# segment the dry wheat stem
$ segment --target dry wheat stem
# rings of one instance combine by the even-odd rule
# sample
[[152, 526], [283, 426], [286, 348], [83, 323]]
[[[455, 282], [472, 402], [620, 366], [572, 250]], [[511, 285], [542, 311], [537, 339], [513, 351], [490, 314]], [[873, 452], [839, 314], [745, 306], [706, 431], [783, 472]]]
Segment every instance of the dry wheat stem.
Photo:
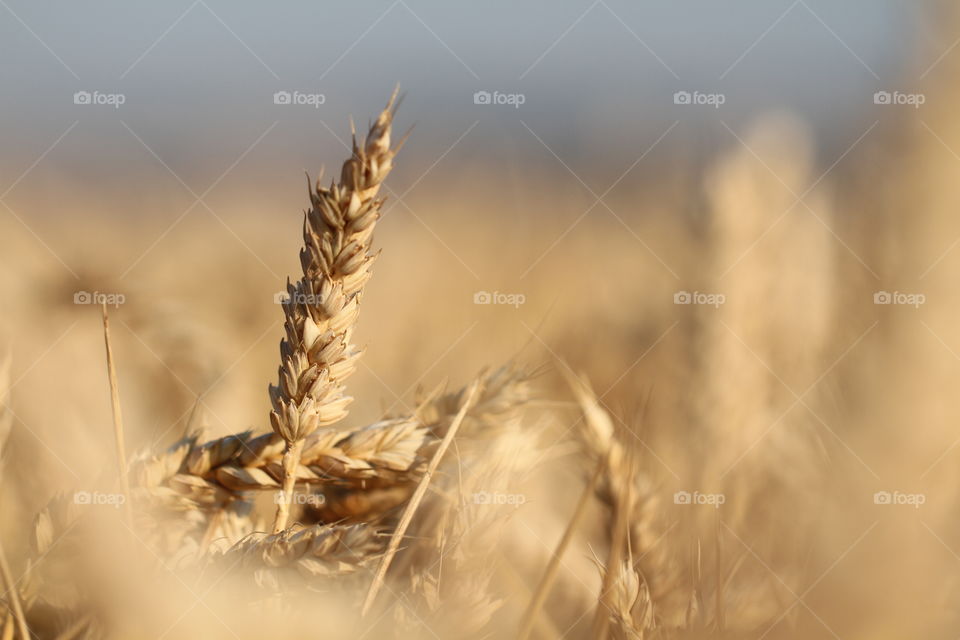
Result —
[[527, 640], [532, 632], [539, 613], [549, 594], [559, 570], [562, 558], [586, 512], [586, 508], [604, 470], [605, 460], [601, 458], [597, 462], [595, 470], [588, 483], [584, 488], [579, 498], [573, 514], [558, 544], [554, 550], [542, 577], [523, 617], [520, 631], [518, 635], [518, 640]]
[[445, 453], [452, 442], [476, 396], [481, 384], [481, 380], [477, 379], [468, 389], [459, 411], [454, 418], [446, 432], [429, 464], [414, 493], [410, 499], [392, 536], [387, 549], [368, 592], [361, 611], [362, 617], [369, 611], [385, 579], [387, 571], [403, 537], [412, 520], [417, 509], [425, 494], [430, 481]]
[[8, 601], [11, 605], [18, 630], [21, 638], [25, 640], [30, 638], [29, 632], [23, 609], [21, 604], [17, 586], [13, 578], [2, 544], [0, 542], [0, 575], [2, 575], [3, 583]]
[[723, 559], [721, 533], [721, 526], [720, 511], [717, 509], [715, 521], [716, 522], [715, 531], [715, 578], [716, 582], [715, 587], [715, 614], [716, 624], [719, 631], [724, 631], [726, 626], [724, 604], [724, 590], [725, 584], [723, 572]]
[[345, 379], [355, 370], [361, 351], [351, 343], [363, 288], [369, 277], [376, 256], [370, 253], [372, 236], [384, 200], [377, 197], [382, 182], [390, 172], [396, 149], [391, 148], [391, 126], [397, 95], [395, 91], [384, 110], [371, 126], [365, 141], [359, 145], [354, 134], [352, 156], [343, 165], [339, 182], [325, 188], [318, 183], [310, 192], [311, 207], [305, 214], [303, 228], [304, 245], [300, 253], [303, 276], [297, 283], [286, 285], [290, 298], [284, 303], [285, 327], [277, 385], [269, 387], [273, 409], [270, 415], [272, 428], [285, 442], [283, 497], [278, 504], [273, 530], [277, 533], [285, 528], [289, 516], [290, 502], [304, 439], [319, 428], [336, 423], [346, 415], [351, 398], [346, 395]]
[[[5, 633], [11, 634], [15, 623], [21, 637], [26, 640], [30, 638], [27, 624], [20, 599], [19, 589], [13, 578], [3, 545], [0, 540], [0, 576], [5, 594], [13, 614], [13, 620], [4, 625]], [[0, 458], [2, 458], [12, 424], [11, 412], [5, 410], [3, 406], [0, 406]], [[0, 400], [7, 394], [10, 381], [9, 376], [11, 360], [11, 356], [7, 354], [0, 358]]]
[[121, 487], [125, 497], [125, 510], [129, 526], [132, 522], [131, 507], [131, 497], [125, 450], [125, 443], [119, 394], [118, 383], [111, 342], [107, 306], [105, 301], [102, 305], [102, 313], [105, 347], [111, 398], [115, 442], [119, 476]]
[[2, 462], [2, 455], [6, 444], [11, 433], [13, 422], [13, 416], [11, 411], [7, 410], [3, 401], [10, 402], [10, 398], [4, 398], [9, 395], [10, 373], [10, 369], [12, 361], [12, 357], [8, 352], [4, 355], [0, 355], [0, 462]]
[[289, 508], [292, 501], [295, 488], [297, 473], [305, 440], [300, 439], [287, 443], [282, 460], [282, 488], [278, 503], [278, 507], [272, 533], [276, 534], [284, 530], [289, 516]]

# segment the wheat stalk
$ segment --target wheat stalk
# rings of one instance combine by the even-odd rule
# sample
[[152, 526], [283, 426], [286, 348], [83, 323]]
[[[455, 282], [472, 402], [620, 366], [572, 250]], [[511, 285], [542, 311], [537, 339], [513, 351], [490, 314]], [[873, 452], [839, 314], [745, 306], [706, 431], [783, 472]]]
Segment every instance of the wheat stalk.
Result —
[[[19, 587], [14, 580], [2, 542], [0, 540], [0, 576], [4, 590], [4, 596], [11, 608], [13, 619], [10, 624], [4, 624], [4, 629], [12, 632], [14, 621], [21, 638], [26, 639], [30, 638], [28, 627], [20, 599]], [[0, 407], [0, 463], [5, 452], [7, 440], [12, 426], [12, 415], [3, 403]], [[0, 399], [7, 395], [10, 382], [9, 374], [11, 361], [11, 356], [8, 354], [0, 357]]]
[[127, 519], [128, 526], [132, 526], [132, 516], [130, 498], [130, 489], [126, 456], [126, 451], [118, 383], [111, 342], [107, 304], [102, 302], [102, 314], [106, 359], [110, 388], [114, 433], [120, 485], [126, 500], [124, 508]]
[[22, 605], [20, 600], [19, 589], [14, 579], [2, 544], [0, 544], [0, 575], [6, 599], [10, 605], [16, 626], [21, 638], [26, 639], [31, 637], [28, 628]]
[[269, 388], [273, 409], [270, 415], [272, 428], [286, 443], [283, 461], [283, 499], [279, 502], [273, 529], [275, 533], [285, 528], [289, 514], [290, 503], [305, 439], [319, 428], [333, 424], [345, 417], [351, 398], [346, 395], [345, 380], [354, 370], [361, 351], [351, 343], [363, 288], [370, 276], [375, 256], [370, 254], [372, 235], [383, 201], [377, 197], [381, 183], [390, 172], [396, 149], [391, 148], [391, 126], [397, 95], [396, 90], [384, 110], [370, 128], [365, 142], [359, 145], [354, 134], [352, 157], [343, 164], [339, 183], [324, 188], [318, 183], [310, 192], [311, 208], [305, 215], [303, 230], [304, 245], [299, 255], [304, 276], [296, 283], [286, 285], [291, 298], [283, 304], [286, 336], [281, 343], [281, 361], [278, 384]]
[[[25, 639], [30, 638], [28, 627], [18, 592], [18, 588], [14, 580], [2, 545], [0, 545], [0, 575], [6, 596], [12, 610], [14, 620], [16, 624], [16, 628], [21, 638]], [[5, 622], [4, 628], [13, 629], [13, 624], [7, 625]]]

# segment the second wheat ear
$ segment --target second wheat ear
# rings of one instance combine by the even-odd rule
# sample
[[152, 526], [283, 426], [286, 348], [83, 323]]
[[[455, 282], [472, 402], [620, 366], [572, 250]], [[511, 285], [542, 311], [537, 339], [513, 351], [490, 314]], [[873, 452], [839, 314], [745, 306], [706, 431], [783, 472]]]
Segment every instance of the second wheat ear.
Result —
[[283, 484], [273, 528], [275, 534], [286, 528], [299, 465], [305, 439], [319, 428], [333, 424], [345, 417], [352, 398], [346, 394], [345, 380], [355, 370], [361, 350], [352, 343], [352, 335], [358, 315], [360, 299], [376, 256], [371, 253], [372, 236], [384, 200], [378, 197], [380, 186], [390, 171], [397, 149], [391, 147], [391, 126], [397, 103], [396, 90], [385, 109], [371, 126], [365, 140], [358, 142], [354, 134], [352, 155], [343, 165], [339, 181], [325, 188], [318, 183], [310, 192], [311, 207], [305, 214], [300, 259], [303, 275], [297, 282], [287, 285], [289, 299], [283, 304], [285, 336], [281, 343], [281, 359], [277, 385], [270, 387], [272, 428], [284, 441], [286, 446], [283, 458]]

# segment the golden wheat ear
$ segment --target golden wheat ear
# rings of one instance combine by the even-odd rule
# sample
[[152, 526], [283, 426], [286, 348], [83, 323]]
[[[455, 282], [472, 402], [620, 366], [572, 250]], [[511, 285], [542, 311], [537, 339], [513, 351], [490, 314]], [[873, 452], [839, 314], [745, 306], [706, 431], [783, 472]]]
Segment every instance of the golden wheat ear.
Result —
[[383, 200], [378, 194], [383, 181], [391, 171], [396, 150], [391, 144], [391, 130], [399, 93], [395, 89], [383, 111], [370, 126], [366, 138], [359, 143], [354, 133], [352, 156], [343, 163], [340, 180], [325, 188], [317, 184], [310, 192], [311, 207], [306, 212], [303, 225], [303, 247], [300, 252], [302, 276], [296, 283], [288, 283], [289, 299], [283, 304], [285, 336], [280, 345], [281, 358], [277, 385], [269, 387], [272, 409], [270, 420], [274, 432], [284, 440], [283, 483], [273, 528], [275, 534], [287, 526], [291, 500], [305, 440], [319, 428], [333, 424], [345, 417], [352, 398], [347, 395], [345, 380], [356, 368], [361, 351], [351, 342], [364, 286], [371, 276], [375, 256], [371, 250], [373, 232], [380, 217]]

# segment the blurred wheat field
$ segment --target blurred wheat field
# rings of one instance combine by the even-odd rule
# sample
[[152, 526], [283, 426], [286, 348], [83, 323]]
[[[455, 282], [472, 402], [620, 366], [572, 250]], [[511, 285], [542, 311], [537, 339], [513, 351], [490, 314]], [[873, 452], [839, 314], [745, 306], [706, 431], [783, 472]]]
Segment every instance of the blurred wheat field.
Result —
[[[225, 174], [179, 176], [160, 161], [149, 169], [118, 166], [110, 185], [83, 180], [81, 171], [13, 175], [0, 212], [3, 373], [0, 637], [74, 638], [243, 638], [267, 635], [344, 638], [951, 638], [960, 633], [960, 527], [955, 516], [960, 335], [956, 287], [958, 218], [955, 56], [944, 54], [960, 21], [952, 7], [930, 4], [930, 36], [903, 81], [924, 104], [863, 116], [841, 139], [825, 144], [812, 125], [788, 109], [774, 109], [744, 124], [722, 119], [718, 146], [667, 122], [664, 136], [630, 142], [629, 162], [574, 170], [530, 119], [531, 150], [496, 164], [473, 157], [469, 140], [424, 163], [416, 138], [432, 126], [402, 104], [392, 130], [376, 104], [356, 103], [358, 146], [350, 150], [348, 123], [325, 121], [288, 155], [244, 156]], [[131, 490], [119, 481], [100, 304], [106, 294]], [[308, 293], [321, 301], [281, 304], [282, 296]], [[337, 384], [354, 400], [342, 418]], [[394, 160], [395, 144], [415, 120], [416, 126]], [[300, 157], [310, 158], [306, 199]], [[671, 153], [645, 160], [662, 143]]]

